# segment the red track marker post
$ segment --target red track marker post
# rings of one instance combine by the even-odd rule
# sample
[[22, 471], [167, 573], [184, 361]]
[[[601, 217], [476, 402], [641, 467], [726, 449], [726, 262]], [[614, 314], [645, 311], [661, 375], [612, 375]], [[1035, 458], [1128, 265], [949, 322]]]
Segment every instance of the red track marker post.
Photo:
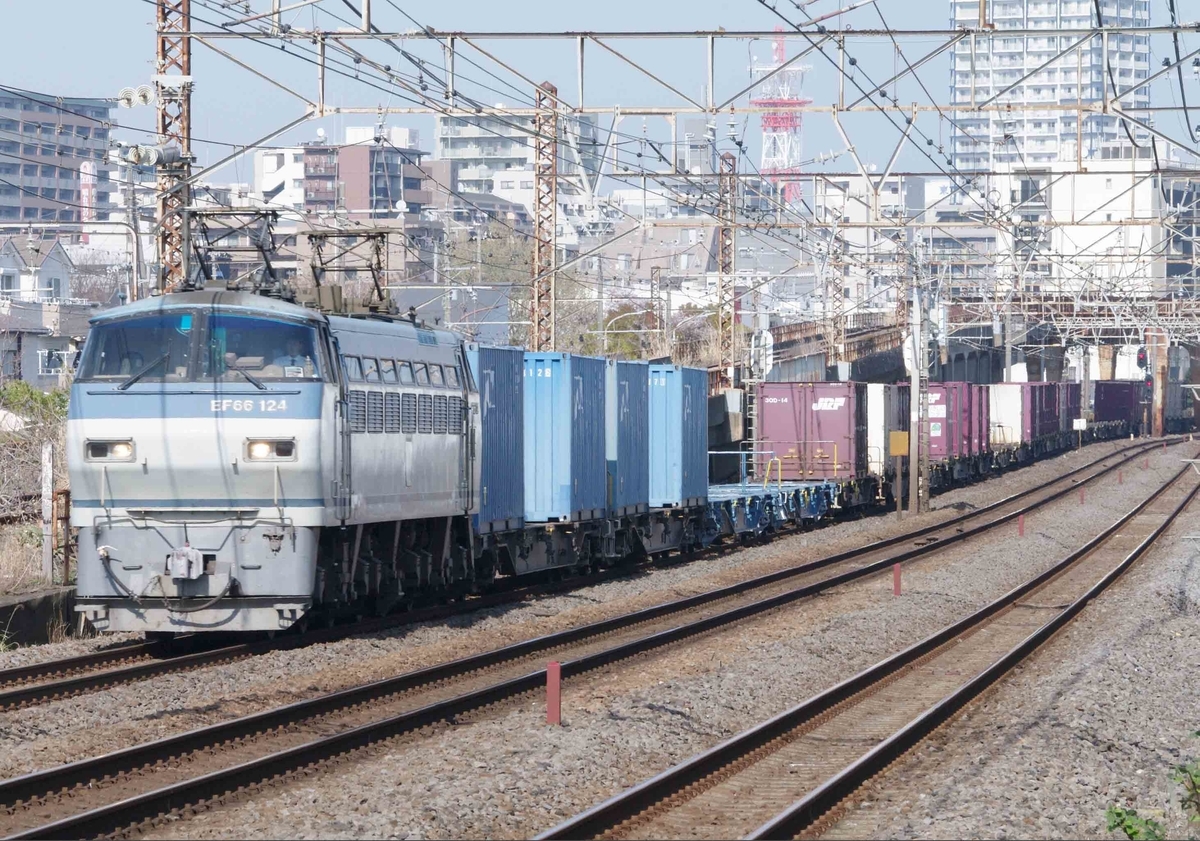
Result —
[[561, 666], [559, 662], [550, 662], [547, 666], [547, 724], [552, 725], [561, 725]]
[[1080, 486], [1079, 491], [1080, 504], [1085, 504], [1085, 488]]
[[1147, 458], [1145, 458], [1142, 465], [1143, 469], [1148, 469], [1149, 465], [1149, 461], [1147, 456]]
[[901, 596], [901, 564], [895, 563], [893, 566], [893, 590], [894, 596]]
[[1024, 513], [1018, 515], [1018, 536], [1023, 537], [1025, 532]]
[[1118, 484], [1123, 484], [1123, 473], [1122, 471], [1118, 471]]

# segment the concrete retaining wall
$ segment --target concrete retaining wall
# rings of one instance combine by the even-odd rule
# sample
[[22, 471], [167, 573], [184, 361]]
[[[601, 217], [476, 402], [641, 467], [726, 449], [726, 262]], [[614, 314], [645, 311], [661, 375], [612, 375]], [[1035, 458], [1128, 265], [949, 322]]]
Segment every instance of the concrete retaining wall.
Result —
[[6, 645], [33, 645], [50, 642], [52, 635], [73, 634], [75, 629], [74, 587], [62, 587], [30, 594], [0, 597], [0, 642]]

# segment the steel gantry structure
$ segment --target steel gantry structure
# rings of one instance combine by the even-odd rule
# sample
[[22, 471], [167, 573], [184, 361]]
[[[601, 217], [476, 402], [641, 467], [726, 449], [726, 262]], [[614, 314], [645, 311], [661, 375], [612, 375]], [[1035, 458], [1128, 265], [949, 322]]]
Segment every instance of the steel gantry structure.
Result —
[[[534, 149], [535, 174], [533, 255], [529, 293], [532, 348], [554, 347], [555, 276], [600, 249], [588, 248], [568, 259], [558, 246], [558, 185], [568, 178], [586, 181], [590, 190], [602, 177], [677, 200], [695, 215], [684, 221], [641, 219], [618, 237], [669, 226], [718, 228], [716, 313], [723, 365], [735, 361], [736, 236], [764, 237], [797, 253], [797, 267], [819, 258], [828, 276], [822, 287], [827, 342], [844, 347], [846, 321], [879, 307], [903, 307], [905, 282], [916, 259], [924, 282], [939, 285], [939, 300], [955, 305], [961, 323], [991, 325], [1004, 307], [1041, 314], [1071, 339], [1103, 341], [1129, 327], [1163, 326], [1174, 339], [1200, 340], [1200, 320], [1192, 321], [1196, 271], [1185, 284], [1155, 268], [1173, 241], [1193, 236], [1194, 201], [1104, 210], [1056, 207], [1046, 197], [1074, 192], [1076, 178], [1130, 177], [1129, 192], [1170, 179], [1191, 184], [1200, 176], [1192, 166], [1166, 154], [1166, 146], [1194, 152], [1193, 138], [1172, 136], [1163, 115], [1186, 114], [1186, 105], [1146, 103], [1137, 93], [1153, 83], [1167, 83], [1200, 52], [1183, 50], [1143, 78], [1111, 85], [1097, 101], [1041, 101], [1030, 93], [1047, 72], [1081, 63], [1089, 51], [1131, 34], [1168, 38], [1193, 34], [1197, 25], [1144, 26], [1110, 20], [1087, 29], [998, 26], [989, 9], [980, 21], [946, 30], [843, 24], [860, 5], [804, 20], [790, 20], [764, 3], [760, 14], [770, 27], [689, 31], [443, 31], [426, 26], [385, 28], [400, 17], [371, 12], [368, 0], [312, 0], [312, 26], [285, 25], [278, 2], [261, 14], [241, 14], [211, 0], [193, 0], [192, 27], [173, 32], [170, 43], [195, 41], [232, 61], [297, 102], [302, 112], [266, 137], [329, 114], [378, 116], [424, 114], [524, 126]], [[827, 88], [789, 105], [790, 112], [832, 122], [858, 166], [848, 173], [823, 170], [806, 161], [806, 198], [850, 182], [845, 205], [863, 205], [862, 213], [822, 216], [769, 196], [752, 209], [741, 186], [765, 180], [740, 145], [721, 154], [712, 173], [681, 168], [681, 118], [777, 113], [780, 104], [754, 105], [754, 92], [772, 77], [806, 65], [818, 69], [809, 79], [830, 78]], [[1045, 179], [1023, 166], [969, 171], [956, 168], [941, 140], [941, 129], [961, 113], [1008, 115], [1016, 109], [1116, 119], [1153, 154], [1130, 161], [1075, 158]], [[952, 53], [974, 66], [1010, 40], [1058, 38], [1058, 53], [996, 89], [981, 90], [972, 76], [962, 95], [936, 96], [920, 77]], [[562, 124], [583, 114], [610, 120], [593, 170], [563, 171]], [[247, 41], [277, 43], [316, 80], [311, 92], [230, 52]], [[732, 84], [721, 68], [744, 63], [744, 44], [758, 40], [777, 45], [781, 19], [794, 53], [767, 73]], [[564, 78], [538, 84], [521, 65], [533, 46], [568, 45], [575, 53], [574, 86]], [[879, 205], [879, 191], [884, 182], [940, 178], [949, 191], [894, 213]], [[388, 93], [385, 105], [329, 104], [325, 88], [337, 78]], [[883, 279], [890, 293], [847, 299], [841, 277], [850, 272]], [[603, 83], [615, 68], [639, 80], [640, 101], [614, 102]], [[896, 144], [882, 175], [869, 175], [863, 159], [878, 136]], [[655, 138], [627, 129], [630, 120], [659, 121], [662, 136]], [[993, 252], [979, 250], [970, 237], [974, 230], [988, 231], [998, 244]], [[499, 84], [518, 92], [518, 103], [500, 106], [490, 94]], [[162, 0], [159, 25], [169, 10], [188, 10], [188, 0]], [[647, 50], [645, 46], [670, 41], [699, 49]], [[163, 232], [163, 255], [177, 254], [177, 242]], [[1137, 247], [1128, 246], [1133, 230], [1151, 231]], [[188, 182], [190, 175], [181, 168], [170, 183]], [[869, 188], [853, 196], [855, 179]], [[690, 67], [681, 55], [702, 57]], [[191, 150], [180, 138], [185, 163]]]

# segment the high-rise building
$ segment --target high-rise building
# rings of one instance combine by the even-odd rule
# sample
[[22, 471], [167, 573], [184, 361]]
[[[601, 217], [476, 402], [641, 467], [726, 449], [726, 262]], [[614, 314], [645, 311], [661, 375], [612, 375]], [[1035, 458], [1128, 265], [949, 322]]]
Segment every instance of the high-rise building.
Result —
[[72, 223], [107, 220], [111, 209], [112, 177], [113, 167], [107, 163], [112, 102], [99, 99], [48, 96], [6, 89], [0, 92], [0, 222]]
[[[1113, 83], [1128, 108], [1149, 107], [1149, 88], [1136, 86], [1150, 74], [1149, 34], [1116, 34], [1088, 39], [1078, 50], [1070, 49], [1081, 37], [1073, 34], [1004, 35], [1006, 30], [1091, 30], [1095, 25], [1093, 0], [994, 0], [985, 7], [995, 28], [992, 37], [963, 38], [956, 44], [952, 60], [951, 102], [962, 107], [1013, 103], [1012, 111], [954, 110], [949, 157], [960, 170], [991, 170], [998, 164], [1036, 166], [1062, 160], [1136, 156], [1116, 115], [1087, 114], [1080, 124], [1078, 112], [1056, 109], [1065, 104], [1103, 102], [1107, 86]], [[1103, 0], [1100, 5], [1104, 25], [1148, 26], [1150, 0]], [[951, 25], [978, 26], [980, 0], [951, 0]], [[1130, 124], [1129, 129], [1138, 139], [1138, 130]]]

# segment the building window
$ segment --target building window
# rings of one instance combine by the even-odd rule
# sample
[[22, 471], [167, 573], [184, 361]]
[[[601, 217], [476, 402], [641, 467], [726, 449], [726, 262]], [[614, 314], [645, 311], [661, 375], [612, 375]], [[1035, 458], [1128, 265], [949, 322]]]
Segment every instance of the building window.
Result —
[[500, 181], [500, 188], [509, 190], [514, 189], [514, 181]]
[[55, 376], [61, 373], [65, 368], [63, 351], [56, 349], [39, 350], [39, 376]]

